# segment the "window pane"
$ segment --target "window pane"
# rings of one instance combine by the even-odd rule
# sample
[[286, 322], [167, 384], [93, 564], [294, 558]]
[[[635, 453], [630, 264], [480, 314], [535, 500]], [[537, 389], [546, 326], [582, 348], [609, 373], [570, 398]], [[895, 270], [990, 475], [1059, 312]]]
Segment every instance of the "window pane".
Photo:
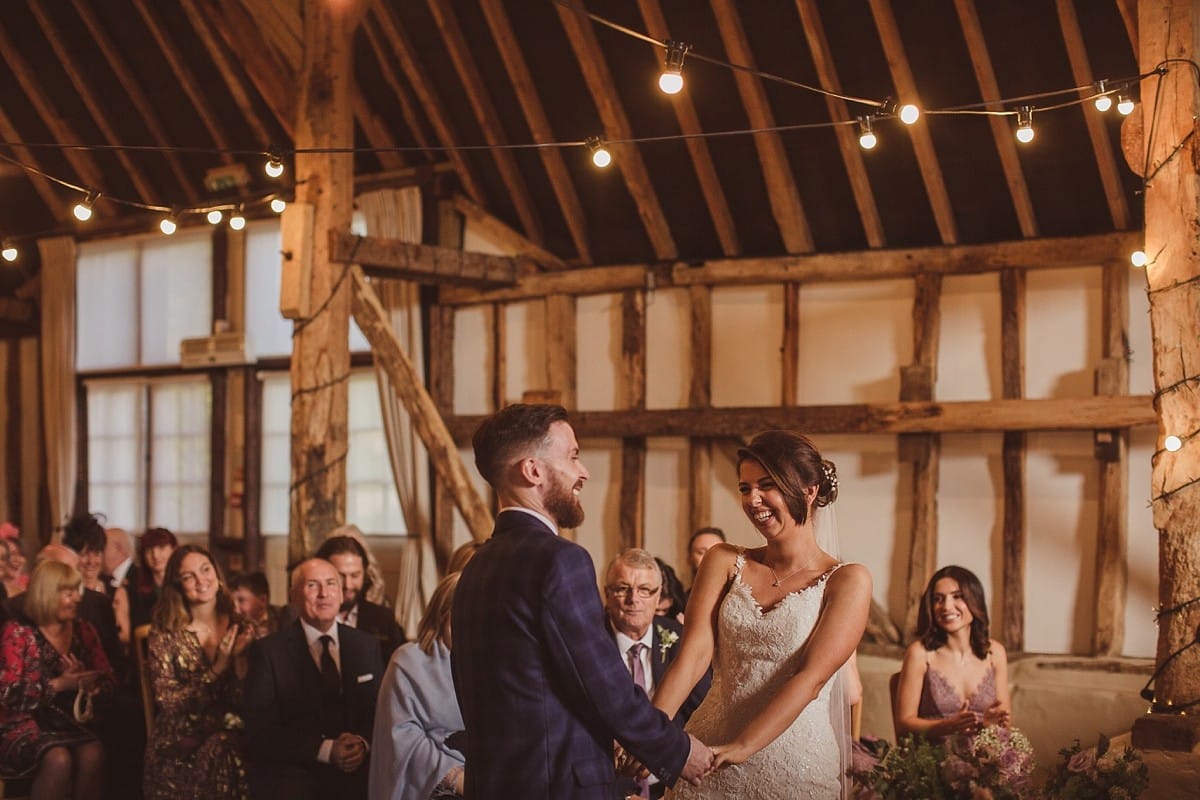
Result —
[[277, 373], [262, 377], [262, 465], [260, 493], [260, 529], [263, 535], [284, 535], [288, 534], [290, 469], [290, 376], [286, 373]]
[[181, 533], [199, 533], [209, 530], [210, 457], [209, 432], [211, 425], [211, 395], [208, 381], [196, 380], [164, 382], [150, 386], [150, 400], [152, 412], [151, 450], [152, 478], [150, 489], [150, 524], [169, 528]]
[[77, 263], [76, 338], [76, 369], [84, 370], [135, 365], [137, 361], [137, 345], [136, 272], [139, 249], [135, 243], [94, 243], [80, 245]]
[[87, 383], [89, 499], [89, 509], [105, 513], [109, 524], [135, 530], [143, 529], [143, 447], [140, 431], [144, 417], [141, 399], [143, 388], [139, 382], [105, 383]]
[[347, 521], [358, 525], [364, 532], [372, 534], [405, 534], [406, 528], [391, 471], [379, 405], [379, 393], [373, 369], [353, 373], [349, 381], [348, 426], [350, 431], [347, 464]]
[[180, 339], [209, 335], [212, 330], [212, 257], [211, 234], [204, 230], [197, 233], [149, 240], [142, 247], [141, 300], [142, 326], [141, 339], [143, 364], [179, 363]]
[[290, 355], [292, 348], [292, 322], [282, 317], [279, 311], [282, 243], [279, 220], [271, 220], [247, 226], [245, 276], [245, 318], [247, 354], [251, 357], [262, 357]]

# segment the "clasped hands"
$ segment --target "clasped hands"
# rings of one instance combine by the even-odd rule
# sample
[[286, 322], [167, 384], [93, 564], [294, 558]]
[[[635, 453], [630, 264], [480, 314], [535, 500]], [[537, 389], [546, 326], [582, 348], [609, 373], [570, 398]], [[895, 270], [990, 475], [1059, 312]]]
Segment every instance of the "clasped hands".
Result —
[[981, 713], [970, 710], [966, 701], [954, 716], [947, 718], [947, 734], [957, 734], [974, 735], [985, 727], [993, 726], [1008, 727], [1011, 723], [1011, 717], [1010, 712], [1004, 709], [998, 700]]
[[348, 773], [353, 772], [361, 766], [366, 756], [368, 749], [367, 743], [362, 737], [352, 733], [344, 732], [334, 739], [332, 748], [330, 752], [330, 763], [340, 770]]
[[[691, 746], [688, 758], [679, 776], [693, 785], [698, 785], [705, 776], [716, 769], [743, 761], [747, 755], [742, 753], [742, 748], [734, 744], [722, 745], [711, 748], [689, 733]], [[618, 773], [639, 779], [643, 779], [649, 776], [649, 770], [618, 743], [615, 752], [615, 765]]]
[[56, 693], [67, 691], [77, 691], [81, 689], [88, 694], [94, 694], [99, 691], [99, 671], [86, 669], [83, 663], [70, 652], [61, 656], [61, 662], [64, 666], [64, 672], [49, 681], [51, 690]]

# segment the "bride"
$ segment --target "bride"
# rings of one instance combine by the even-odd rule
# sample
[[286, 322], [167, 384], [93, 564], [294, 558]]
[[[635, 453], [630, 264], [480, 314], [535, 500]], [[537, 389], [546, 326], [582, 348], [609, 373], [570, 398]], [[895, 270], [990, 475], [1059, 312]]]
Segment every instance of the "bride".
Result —
[[655, 705], [672, 716], [712, 663], [713, 686], [686, 729], [714, 749], [713, 771], [697, 787], [679, 782], [669, 798], [842, 798], [849, 751], [848, 706], [841, 695], [838, 673], [857, 647], [866, 625], [871, 597], [871, 579], [866, 567], [837, 560], [830, 505], [837, 496], [836, 470], [804, 435], [786, 431], [766, 431], [738, 452], [738, 484], [743, 510], [766, 544], [753, 550], [720, 543], [705, 555], [689, 600], [680, 651], [654, 696]]

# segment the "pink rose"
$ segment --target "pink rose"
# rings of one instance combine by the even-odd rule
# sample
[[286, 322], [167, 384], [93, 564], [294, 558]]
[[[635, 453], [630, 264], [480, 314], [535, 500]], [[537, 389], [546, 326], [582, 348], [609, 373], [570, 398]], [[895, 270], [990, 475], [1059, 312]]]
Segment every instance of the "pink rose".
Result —
[[1090, 750], [1086, 750], [1073, 755], [1068, 762], [1067, 767], [1069, 771], [1079, 773], [1089, 771], [1095, 767], [1096, 761], [1094, 751]]

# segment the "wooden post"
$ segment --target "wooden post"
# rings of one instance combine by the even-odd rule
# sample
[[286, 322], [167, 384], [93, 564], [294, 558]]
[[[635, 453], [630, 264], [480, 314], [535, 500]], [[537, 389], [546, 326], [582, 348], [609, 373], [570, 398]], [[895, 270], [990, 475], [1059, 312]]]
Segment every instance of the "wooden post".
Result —
[[[1145, 144], [1133, 163], [1149, 164], [1145, 197], [1145, 251], [1150, 259], [1146, 267], [1153, 346], [1153, 364], [1160, 432], [1159, 449], [1154, 455], [1150, 493], [1155, 527], [1159, 530], [1159, 599], [1161, 607], [1156, 661], [1159, 672], [1154, 691], [1154, 712], [1134, 721], [1134, 746], [1188, 751], [1200, 745], [1200, 705], [1193, 705], [1186, 717], [1173, 710], [1200, 699], [1200, 646], [1196, 646], [1200, 602], [1200, 519], [1200, 402], [1195, 394], [1200, 381], [1200, 340], [1196, 335], [1196, 308], [1200, 306], [1200, 255], [1194, 246], [1200, 235], [1200, 187], [1197, 180], [1195, 126], [1200, 100], [1189, 60], [1196, 57], [1198, 32], [1193, 0], [1143, 0], [1139, 4], [1140, 70], [1151, 71], [1164, 59], [1186, 60], [1166, 67], [1165, 73], [1145, 79], [1140, 86]], [[1167, 435], [1179, 436], [1183, 445], [1176, 453], [1164, 449]]]
[[[329, 230], [349, 230], [353, 201], [353, 157], [350, 153], [298, 153], [294, 162], [297, 206], [312, 208], [313, 224], [306, 242], [284, 242], [284, 247], [311, 258], [307, 314], [295, 320], [291, 366], [292, 407], [291, 422], [291, 479], [288, 557], [294, 563], [310, 554], [327, 531], [345, 522], [345, 462], [348, 445], [347, 416], [349, 364], [348, 327], [350, 290], [347, 266], [329, 262]], [[365, 10], [365, 0], [303, 0], [304, 41], [295, 142], [298, 150], [314, 148], [349, 148], [353, 146], [353, 34]], [[291, 296], [304, 296], [303, 287], [291, 287]], [[290, 293], [285, 284], [280, 297]]]
[[[645, 293], [641, 290], [633, 290], [622, 293], [622, 368], [625, 408], [645, 409], [646, 375], [645, 368], [646, 346]], [[622, 547], [645, 547], [644, 517], [646, 442], [645, 437], [630, 437], [622, 440], [619, 525], [619, 536]]]
[[[1003, 643], [1012, 653], [1024, 650], [1024, 584], [1026, 555], [1025, 510], [1025, 433], [1012, 431], [1003, 435], [1002, 469], [1003, 473], [1003, 505], [1001, 598], [1002, 624], [999, 628]], [[1005, 399], [1021, 399], [1024, 395], [1024, 350], [1026, 273], [1022, 270], [1011, 270], [1000, 274], [1001, 296], [1001, 350], [1002, 394]]]
[[[696, 409], [708, 408], [711, 404], [711, 289], [706, 286], [689, 286], [690, 313], [691, 373], [689, 385], [689, 407]], [[689, 525], [688, 536], [697, 529], [711, 525], [712, 440], [692, 437], [689, 444], [689, 476], [688, 515]]]
[[[443, 418], [454, 411], [454, 366], [455, 308], [434, 303], [430, 307], [429, 342], [429, 360], [430, 392], [437, 411]], [[443, 572], [454, 547], [454, 497], [450, 487], [434, 472], [432, 483], [434, 488], [433, 547], [439, 574]], [[449, 201], [440, 201], [438, 205], [437, 244], [442, 247], [462, 247], [463, 221]]]

